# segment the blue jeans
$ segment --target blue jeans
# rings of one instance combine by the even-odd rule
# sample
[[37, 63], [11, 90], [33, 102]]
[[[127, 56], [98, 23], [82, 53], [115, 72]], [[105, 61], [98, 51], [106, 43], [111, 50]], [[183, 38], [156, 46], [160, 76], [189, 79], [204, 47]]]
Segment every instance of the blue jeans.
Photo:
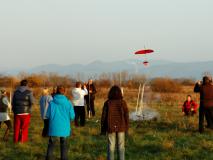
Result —
[[113, 160], [115, 159], [114, 154], [116, 148], [117, 150], [117, 155], [119, 160], [125, 160], [125, 132], [116, 132], [108, 134], [108, 152], [107, 159], [109, 160]]

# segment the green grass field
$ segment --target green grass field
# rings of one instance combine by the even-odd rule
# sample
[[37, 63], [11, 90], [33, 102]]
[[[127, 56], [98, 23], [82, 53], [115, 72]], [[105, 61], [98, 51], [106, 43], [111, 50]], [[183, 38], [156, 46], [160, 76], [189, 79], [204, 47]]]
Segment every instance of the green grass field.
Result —
[[[191, 117], [187, 118], [182, 115], [181, 110], [178, 106], [180, 101], [184, 99], [185, 93], [181, 94], [167, 94], [168, 98], [162, 97], [160, 99], [167, 99], [167, 101], [150, 102], [150, 106], [160, 112], [161, 118], [159, 121], [141, 122], [131, 122], [130, 129], [126, 141], [126, 159], [129, 160], [193, 160], [213, 160], [213, 131], [206, 129], [204, 134], [200, 134], [197, 132], [198, 120], [198, 116]], [[86, 127], [82, 128], [78, 128], [72, 127], [74, 135], [69, 140], [69, 154], [70, 160], [102, 160], [106, 159], [107, 142], [105, 136], [100, 136], [100, 122], [96, 124], [96, 120], [100, 120], [101, 111], [104, 100], [104, 97], [100, 94], [97, 99], [96, 103], [97, 113], [97, 117], [87, 121]], [[40, 118], [38, 105], [36, 105], [33, 112], [29, 132], [29, 142], [25, 144], [20, 144], [14, 145], [12, 141], [12, 132], [9, 142], [0, 142], [0, 160], [43, 160], [45, 157], [47, 147], [48, 139], [42, 138], [41, 134], [43, 123]], [[126, 96], [130, 111], [133, 111], [136, 102], [137, 92], [133, 91], [127, 93]], [[59, 143], [55, 152], [59, 160]], [[0, 131], [0, 135], [2, 138], [5, 126]], [[169, 101], [169, 95], [172, 102]]]

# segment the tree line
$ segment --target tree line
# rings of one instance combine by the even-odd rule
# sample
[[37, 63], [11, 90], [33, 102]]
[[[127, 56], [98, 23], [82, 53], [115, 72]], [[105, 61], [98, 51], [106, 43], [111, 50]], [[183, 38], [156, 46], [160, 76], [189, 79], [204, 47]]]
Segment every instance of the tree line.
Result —
[[0, 75], [0, 87], [15, 88], [19, 85], [19, 81], [23, 79], [27, 79], [29, 83], [29, 86], [33, 88], [46, 87], [52, 87], [60, 85], [62, 85], [68, 88], [69, 88], [73, 87], [76, 81], [82, 81], [82, 83], [86, 82], [89, 78], [92, 78], [98, 88], [108, 88], [113, 85], [119, 85], [123, 87], [129, 88], [133, 88], [137, 89], [140, 83], [148, 82], [147, 83], [151, 87], [153, 91], [158, 92], [180, 92], [182, 88], [182, 86], [190, 86], [194, 85], [195, 81], [194, 79], [186, 78], [175, 79], [168, 77], [160, 77], [148, 79], [146, 75], [140, 74], [132, 74], [125, 71], [117, 73], [103, 73], [93, 78], [92, 77], [88, 77], [88, 79], [82, 78], [79, 76], [60, 75], [56, 73], [36, 73], [30, 74], [23, 72], [20, 73], [16, 76]]

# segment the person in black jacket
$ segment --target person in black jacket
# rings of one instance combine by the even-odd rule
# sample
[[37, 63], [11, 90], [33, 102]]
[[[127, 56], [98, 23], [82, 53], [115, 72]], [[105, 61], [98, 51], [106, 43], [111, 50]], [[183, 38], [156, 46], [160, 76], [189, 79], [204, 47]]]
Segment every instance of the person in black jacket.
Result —
[[204, 117], [206, 117], [207, 124], [207, 128], [209, 128], [213, 129], [213, 89], [212, 78], [208, 76], [204, 76], [203, 79], [203, 83], [200, 81], [196, 83], [194, 88], [194, 92], [199, 93], [200, 93], [200, 102], [199, 119], [199, 131], [201, 134], [204, 130]]
[[28, 139], [28, 130], [30, 122], [31, 112], [32, 107], [34, 99], [32, 91], [31, 92], [27, 86], [28, 83], [27, 80], [22, 80], [19, 87], [17, 89], [14, 93], [12, 101], [12, 108], [14, 115], [14, 143], [21, 142], [23, 143], [27, 141]]
[[88, 93], [89, 94], [85, 96], [86, 100], [87, 108], [88, 116], [91, 112], [93, 117], [95, 116], [95, 102], [94, 104], [95, 100], [95, 95], [97, 92], [97, 91], [92, 79], [91, 78], [88, 82], [87, 87]]

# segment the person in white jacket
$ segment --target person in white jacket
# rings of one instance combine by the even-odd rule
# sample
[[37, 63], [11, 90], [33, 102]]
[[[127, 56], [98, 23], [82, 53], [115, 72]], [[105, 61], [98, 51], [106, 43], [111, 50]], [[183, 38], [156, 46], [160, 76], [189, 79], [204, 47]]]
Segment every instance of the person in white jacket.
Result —
[[85, 98], [84, 98], [88, 93], [87, 89], [85, 85], [84, 85], [82, 90], [82, 86], [80, 82], [76, 82], [76, 86], [72, 91], [72, 98], [73, 96], [72, 102], [74, 106], [75, 116], [75, 126], [78, 127], [79, 125], [79, 117], [80, 119], [80, 126], [85, 126], [85, 115], [86, 117], [85, 110]]

